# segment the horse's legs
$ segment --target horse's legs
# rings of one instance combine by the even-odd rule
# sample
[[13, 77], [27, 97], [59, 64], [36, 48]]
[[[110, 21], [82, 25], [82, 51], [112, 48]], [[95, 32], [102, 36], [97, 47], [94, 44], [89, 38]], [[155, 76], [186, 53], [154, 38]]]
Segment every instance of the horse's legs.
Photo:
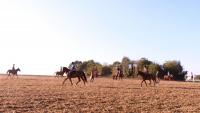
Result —
[[9, 72], [7, 78], [11, 77], [10, 76], [10, 73]]
[[157, 83], [161, 82], [160, 81], [159, 77], [157, 77], [156, 80]]
[[147, 87], [147, 85], [146, 80], [144, 80], [144, 81]]
[[62, 84], [63, 86], [65, 82], [68, 78], [69, 77], [65, 78]]
[[154, 85], [155, 87], [156, 80], [157, 79], [152, 80], [154, 81]]
[[114, 75], [113, 79], [116, 80], [117, 79], [117, 75]]
[[[91, 74], [90, 78], [90, 82], [93, 82], [94, 78], [95, 77]], [[83, 81], [84, 81], [84, 80], [83, 79]]]
[[142, 88], [142, 83], [145, 81], [143, 80], [142, 79], [141, 86]]
[[150, 81], [149, 79], [150, 83], [149, 84], [151, 85], [151, 78]]
[[81, 78], [85, 86], [85, 82], [86, 82], [83, 76], [79, 77]]
[[56, 78], [59, 78], [59, 74], [58, 75], [57, 73]]
[[121, 75], [120, 77], [121, 81], [123, 77]]
[[94, 81], [94, 74], [92, 77], [92, 81]]
[[72, 86], [73, 84], [71, 78], [69, 78], [69, 79], [71, 83]]
[[64, 74], [61, 74], [61, 77], [64, 77]]
[[11, 77], [14, 78], [14, 74], [13, 73]]
[[118, 74], [116, 79], [120, 79], [120, 74]]
[[117, 79], [116, 78], [116, 75], [113, 75], [113, 80]]
[[94, 77], [92, 76], [90, 80], [90, 82], [93, 82], [94, 81]]
[[80, 78], [81, 77], [78, 77], [78, 81], [77, 81], [76, 85], [81, 81]]

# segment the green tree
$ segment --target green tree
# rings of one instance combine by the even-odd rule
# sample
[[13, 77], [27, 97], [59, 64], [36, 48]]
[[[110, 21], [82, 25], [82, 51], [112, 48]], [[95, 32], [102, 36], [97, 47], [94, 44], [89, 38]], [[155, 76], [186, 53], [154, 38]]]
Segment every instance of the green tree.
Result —
[[138, 70], [143, 71], [143, 69], [145, 65], [149, 65], [152, 64], [152, 61], [149, 60], [145, 58], [141, 58], [137, 63], [137, 71], [140, 71]]
[[136, 61], [131, 61], [129, 62], [128, 73], [128, 77], [132, 77], [130, 76], [134, 77], [136, 72], [136, 67], [134, 66], [135, 62]]
[[112, 75], [112, 66], [106, 65], [104, 65], [102, 69], [102, 76], [105, 76]]
[[103, 67], [100, 63], [96, 62], [95, 64], [97, 68], [99, 76], [100, 75], [102, 75], [102, 69]]
[[102, 65], [100, 63], [96, 62], [93, 60], [87, 60], [89, 61], [85, 61], [79, 66], [79, 70], [81, 70], [85, 72], [87, 74], [85, 75], [90, 75], [91, 72], [94, 67], [97, 67], [97, 69], [100, 75], [102, 71]]
[[123, 71], [123, 72], [127, 77], [129, 74], [129, 64], [131, 64], [131, 60], [127, 57], [123, 57], [122, 60], [121, 64]]
[[149, 65], [149, 72], [150, 74], [154, 74], [154, 75], [158, 72], [156, 71], [160, 71], [160, 65], [155, 63], [153, 63]]

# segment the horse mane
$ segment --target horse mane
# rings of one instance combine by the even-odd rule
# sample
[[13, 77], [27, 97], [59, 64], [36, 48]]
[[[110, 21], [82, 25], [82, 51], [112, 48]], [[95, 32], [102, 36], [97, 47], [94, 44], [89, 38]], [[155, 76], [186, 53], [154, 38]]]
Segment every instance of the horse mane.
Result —
[[68, 72], [71, 70], [66, 67], [62, 67], [64, 68], [62, 70], [67, 73]]

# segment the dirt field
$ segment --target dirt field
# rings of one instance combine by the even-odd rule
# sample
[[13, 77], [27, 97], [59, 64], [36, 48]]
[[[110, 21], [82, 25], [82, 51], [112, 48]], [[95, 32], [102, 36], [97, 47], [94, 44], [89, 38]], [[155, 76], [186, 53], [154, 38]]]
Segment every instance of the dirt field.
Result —
[[[88, 83], [85, 87], [82, 82], [78, 85], [71, 86], [68, 80], [63, 88], [61, 85], [63, 78], [58, 79], [53, 77], [42, 77], [24, 76], [20, 76], [19, 79], [8, 79], [4, 76], [0, 76], [0, 112], [33, 112], [40, 113], [44, 112], [65, 113], [90, 112], [97, 113], [108, 112], [106, 113], [115, 112], [131, 112], [138, 113], [142, 112], [153, 113], [164, 113], [168, 112], [170, 113], [181, 112], [179, 113], [188, 112], [200, 112], [200, 83], [182, 82], [172, 82], [161, 81], [161, 83], [155, 87], [146, 87], [140, 88], [140, 80], [127, 79], [120, 81], [114, 81], [109, 78], [101, 78], [95, 79], [94, 83]], [[77, 79], [73, 79], [73, 83], [77, 81]]]

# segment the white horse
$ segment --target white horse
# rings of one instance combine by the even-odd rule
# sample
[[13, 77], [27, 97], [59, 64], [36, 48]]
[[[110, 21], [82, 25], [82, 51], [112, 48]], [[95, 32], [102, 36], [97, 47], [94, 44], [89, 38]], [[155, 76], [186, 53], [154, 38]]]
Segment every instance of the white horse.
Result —
[[186, 81], [193, 81], [194, 83], [194, 76], [192, 72], [191, 71], [191, 75], [187, 75], [186, 77]]

